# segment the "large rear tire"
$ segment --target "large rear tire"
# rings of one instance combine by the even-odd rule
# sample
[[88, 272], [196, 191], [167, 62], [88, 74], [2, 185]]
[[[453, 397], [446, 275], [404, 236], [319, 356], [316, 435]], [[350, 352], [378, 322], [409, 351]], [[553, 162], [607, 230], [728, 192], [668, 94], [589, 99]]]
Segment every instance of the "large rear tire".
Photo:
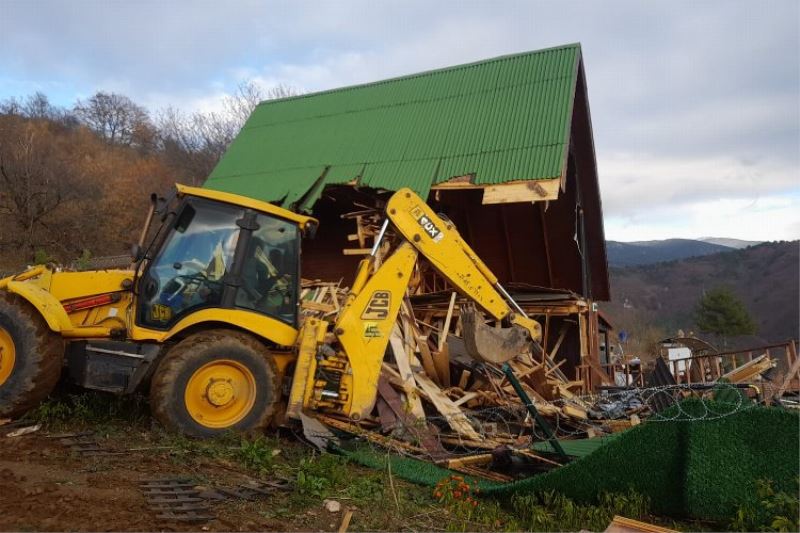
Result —
[[212, 437], [228, 431], [245, 432], [263, 430], [269, 423], [280, 399], [280, 389], [277, 369], [269, 350], [258, 340], [244, 333], [228, 330], [211, 330], [190, 336], [173, 347], [160, 363], [151, 381], [150, 396], [151, 409], [155, 417], [168, 429], [197, 437]]
[[60, 378], [64, 355], [64, 342], [60, 336], [49, 329], [43, 318], [28, 302], [17, 296], [0, 291], [0, 418], [19, 416], [36, 406], [50, 394]]

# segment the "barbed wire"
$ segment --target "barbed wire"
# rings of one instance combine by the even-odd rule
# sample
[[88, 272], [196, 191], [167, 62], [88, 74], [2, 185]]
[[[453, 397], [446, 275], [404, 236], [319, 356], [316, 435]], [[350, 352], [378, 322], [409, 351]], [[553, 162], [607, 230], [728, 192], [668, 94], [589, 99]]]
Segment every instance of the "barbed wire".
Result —
[[[641, 424], [679, 421], [689, 423], [707, 422], [724, 418], [754, 407], [756, 403], [748, 400], [739, 386], [721, 383], [711, 388], [698, 389], [689, 385], [670, 385], [606, 391], [543, 402], [534, 402], [533, 405], [549, 426], [550, 435], [541, 424], [535, 423], [526, 406], [519, 402], [498, 406], [464, 409], [463, 413], [451, 416], [429, 415], [423, 419], [399, 418], [388, 428], [365, 429], [354, 424], [350, 426], [354, 435], [382, 453], [391, 452], [399, 455], [432, 460], [468, 456], [480, 452], [488, 453], [502, 446], [518, 450], [529, 449], [534, 443], [550, 440], [552, 436], [558, 439], [572, 439], [590, 436], [607, 436], [615, 432], [613, 425], [631, 426], [631, 415], [638, 415]], [[587, 418], [564, 415], [562, 409], [567, 406], [579, 407], [587, 412]], [[683, 400], [690, 397], [695, 401], [683, 404]], [[463, 425], [466, 421], [472, 431]], [[331, 436], [319, 434], [323, 439]]]

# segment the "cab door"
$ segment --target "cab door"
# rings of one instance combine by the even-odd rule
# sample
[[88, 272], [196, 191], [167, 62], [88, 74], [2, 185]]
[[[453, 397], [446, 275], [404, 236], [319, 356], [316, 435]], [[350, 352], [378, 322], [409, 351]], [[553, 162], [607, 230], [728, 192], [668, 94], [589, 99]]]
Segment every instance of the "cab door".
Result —
[[183, 204], [158, 254], [150, 264], [139, 282], [139, 303], [137, 313], [137, 324], [148, 328], [164, 330], [168, 329], [183, 317], [196, 310], [209, 307], [221, 307], [225, 292], [231, 288], [226, 287], [226, 276], [232, 269], [241, 230], [239, 223], [245, 213], [243, 209], [232, 205], [189, 197]]

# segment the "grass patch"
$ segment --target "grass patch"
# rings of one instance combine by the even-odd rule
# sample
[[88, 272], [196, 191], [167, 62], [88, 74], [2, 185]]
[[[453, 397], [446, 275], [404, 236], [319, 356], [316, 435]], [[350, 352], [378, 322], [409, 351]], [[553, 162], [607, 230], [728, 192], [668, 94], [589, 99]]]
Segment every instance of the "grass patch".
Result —
[[800, 479], [798, 479], [798, 485], [792, 493], [775, 490], [772, 482], [765, 480], [757, 480], [756, 501], [749, 501], [739, 507], [733, 519], [728, 526], [731, 531], [767, 531], [790, 532], [800, 531], [800, 501], [797, 496], [800, 489]]
[[144, 397], [140, 395], [129, 395], [119, 396], [102, 392], [92, 391], [79, 394], [68, 393], [52, 396], [40, 404], [28, 413], [27, 417], [42, 424], [51, 429], [58, 429], [70, 425], [91, 426], [96, 429], [123, 423], [130, 425], [139, 425], [149, 420], [149, 408]]

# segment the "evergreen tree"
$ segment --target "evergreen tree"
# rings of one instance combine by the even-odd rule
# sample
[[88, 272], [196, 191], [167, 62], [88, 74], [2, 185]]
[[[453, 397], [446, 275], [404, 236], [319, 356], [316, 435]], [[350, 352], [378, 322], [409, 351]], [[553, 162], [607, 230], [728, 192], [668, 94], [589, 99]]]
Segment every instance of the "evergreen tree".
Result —
[[695, 322], [701, 332], [714, 334], [720, 337], [725, 341], [727, 337], [752, 334], [756, 333], [756, 325], [742, 302], [728, 287], [717, 287], [705, 293], [698, 302], [695, 309]]

